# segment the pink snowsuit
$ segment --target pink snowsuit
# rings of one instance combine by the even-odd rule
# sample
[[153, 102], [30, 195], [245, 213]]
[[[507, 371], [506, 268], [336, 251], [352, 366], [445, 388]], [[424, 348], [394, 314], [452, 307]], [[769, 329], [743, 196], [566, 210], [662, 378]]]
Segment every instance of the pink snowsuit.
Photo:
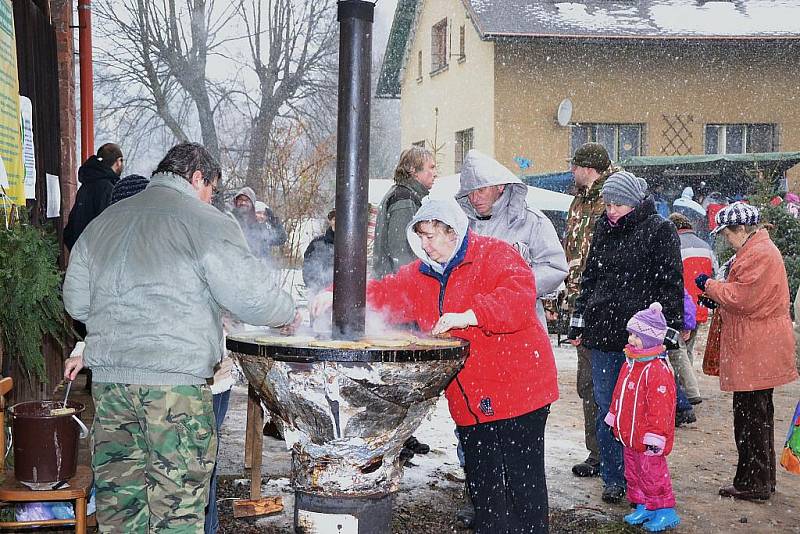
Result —
[[[625, 476], [627, 483], [627, 495], [630, 502], [645, 505], [648, 510], [675, 507], [675, 501], [666, 456], [671, 451], [673, 443], [676, 393], [674, 376], [666, 361], [666, 355], [662, 354], [663, 348], [639, 350], [627, 346], [625, 350], [627, 359], [621, 370], [614, 392], [610, 408], [605, 420], [624, 447]], [[658, 450], [653, 451], [648, 446]]]

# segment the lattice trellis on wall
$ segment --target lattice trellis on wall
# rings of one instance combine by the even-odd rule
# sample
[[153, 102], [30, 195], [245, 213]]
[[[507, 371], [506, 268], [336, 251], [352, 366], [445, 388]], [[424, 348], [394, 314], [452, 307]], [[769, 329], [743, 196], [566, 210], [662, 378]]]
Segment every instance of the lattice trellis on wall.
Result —
[[693, 137], [690, 125], [694, 122], [694, 118], [692, 114], [680, 114], [670, 115], [662, 114], [663, 123], [662, 134], [663, 143], [661, 149], [661, 154], [666, 155], [683, 155], [692, 154], [693, 146]]

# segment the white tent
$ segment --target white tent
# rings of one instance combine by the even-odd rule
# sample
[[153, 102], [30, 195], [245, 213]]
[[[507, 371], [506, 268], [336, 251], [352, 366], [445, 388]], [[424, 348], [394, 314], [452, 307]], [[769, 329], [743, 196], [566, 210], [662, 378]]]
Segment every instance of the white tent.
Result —
[[[528, 186], [527, 202], [529, 206], [541, 210], [549, 210], [567, 212], [573, 199], [571, 195], [540, 188]], [[430, 194], [434, 197], [455, 196], [459, 189], [460, 174], [456, 174], [437, 178]], [[369, 203], [377, 207], [385, 195], [393, 184], [393, 180], [385, 179], [371, 179], [369, 183]]]
[[383, 198], [394, 183], [394, 181], [390, 179], [370, 179], [369, 182], [369, 196], [368, 194], [369, 203], [374, 206], [379, 206]]

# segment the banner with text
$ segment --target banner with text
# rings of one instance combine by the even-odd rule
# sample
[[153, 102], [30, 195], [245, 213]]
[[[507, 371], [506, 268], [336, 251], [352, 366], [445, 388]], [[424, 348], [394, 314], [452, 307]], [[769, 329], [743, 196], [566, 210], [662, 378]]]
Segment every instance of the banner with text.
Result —
[[0, 183], [8, 196], [16, 204], [25, 205], [25, 191], [20, 124], [19, 86], [12, 1], [8, 0], [0, 0]]

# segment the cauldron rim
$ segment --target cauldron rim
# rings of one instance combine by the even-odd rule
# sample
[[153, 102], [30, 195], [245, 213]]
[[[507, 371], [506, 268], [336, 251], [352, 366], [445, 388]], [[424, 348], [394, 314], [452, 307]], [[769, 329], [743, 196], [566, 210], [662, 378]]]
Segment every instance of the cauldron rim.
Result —
[[461, 360], [469, 348], [469, 342], [461, 339], [459, 345], [451, 346], [434, 347], [411, 344], [405, 347], [371, 347], [364, 349], [336, 349], [312, 346], [305, 344], [292, 345], [278, 344], [271, 345], [259, 343], [248, 336], [228, 336], [226, 343], [227, 348], [233, 352], [249, 355], [265, 357], [280, 361], [300, 363], [329, 362], [359, 362], [408, 363], [430, 361]]

